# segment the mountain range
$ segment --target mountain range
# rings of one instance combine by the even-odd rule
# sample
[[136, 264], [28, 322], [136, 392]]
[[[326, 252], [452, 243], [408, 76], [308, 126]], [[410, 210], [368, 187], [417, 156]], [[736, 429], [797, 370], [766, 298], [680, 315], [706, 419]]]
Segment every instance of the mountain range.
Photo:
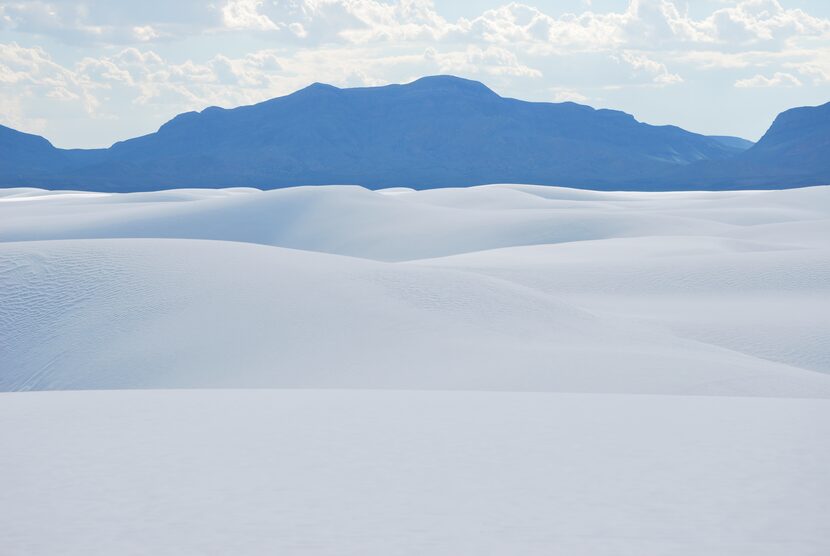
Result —
[[705, 136], [673, 126], [655, 126], [639, 122], [631, 114], [572, 103], [528, 102], [500, 96], [481, 83], [452, 76], [431, 76], [403, 85], [343, 89], [317, 83], [291, 94], [252, 105], [229, 109], [214, 107], [178, 115], [154, 133], [117, 143], [106, 149], [58, 149], [42, 137], [0, 126], [0, 185], [107, 191], [140, 191], [182, 187], [250, 186], [267, 189], [296, 185], [357, 184], [372, 188], [407, 186], [415, 189], [495, 183], [520, 183], [628, 190], [780, 188], [830, 183], [830, 104], [792, 109], [779, 115], [758, 144], [735, 137]]

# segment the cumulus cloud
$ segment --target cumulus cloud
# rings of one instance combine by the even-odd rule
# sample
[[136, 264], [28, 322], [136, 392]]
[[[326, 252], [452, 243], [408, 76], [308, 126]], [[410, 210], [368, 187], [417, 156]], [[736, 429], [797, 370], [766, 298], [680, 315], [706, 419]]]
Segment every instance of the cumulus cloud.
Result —
[[71, 44], [117, 44], [151, 42], [161, 40], [172, 40], [222, 26], [221, 15], [212, 2], [200, 0], [144, 0], [140, 2], [115, 2], [108, 0], [0, 0], [0, 29], [11, 30], [19, 33], [51, 38]]
[[152, 41], [161, 37], [162, 35], [149, 25], [144, 26], [134, 26], [132, 30], [133, 31], [133, 35], [138, 41], [143, 42], [147, 42]]
[[561, 87], [554, 87], [550, 89], [553, 94], [552, 102], [572, 102], [585, 104], [591, 100], [587, 96], [575, 90]]
[[778, 0], [736, 0], [700, 19], [692, 18], [672, 0], [630, 0], [624, 11], [600, 13], [587, 10], [579, 14], [551, 15], [533, 6], [515, 2], [484, 11], [472, 19], [447, 20], [430, 0], [178, 0], [174, 2], [151, 0], [139, 3], [102, 0], [0, 0], [0, 24], [7, 30], [51, 36], [72, 42], [87, 41], [100, 43], [149, 42], [208, 32], [272, 32], [283, 39], [306, 38], [318, 43], [338, 43], [365, 44], [373, 42], [416, 40], [434, 42], [466, 40], [503, 45], [522, 43], [549, 49], [605, 49], [621, 46], [643, 50], [682, 44], [721, 47], [778, 45], [799, 37], [826, 37], [830, 32], [830, 21], [809, 14], [802, 10], [784, 8]]
[[464, 50], [439, 53], [432, 48], [428, 48], [424, 54], [424, 59], [437, 70], [430, 73], [459, 73], [469, 75], [506, 75], [532, 77], [541, 77], [542, 73], [538, 70], [520, 63], [515, 53], [501, 47], [491, 46], [483, 49], [476, 46], [471, 46]]
[[222, 8], [223, 23], [227, 28], [245, 30], [278, 30], [280, 27], [266, 15], [259, 11], [263, 3], [263, 0], [229, 0]]
[[798, 87], [802, 86], [802, 82], [792, 74], [783, 72], [775, 72], [772, 76], [768, 77], [760, 74], [758, 74], [750, 78], [735, 81], [735, 87], [740, 88], [754, 88], [777, 87]]
[[779, 44], [795, 37], [814, 36], [822, 36], [830, 33], [830, 21], [810, 15], [799, 9], [785, 9], [778, 0], [744, 0], [733, 6], [718, 10], [701, 23], [720, 42], [734, 42], [753, 45], [766, 43]]
[[91, 90], [102, 85], [96, 80], [87, 78], [57, 63], [40, 47], [29, 48], [23, 47], [14, 42], [9, 44], [0, 44], [0, 81], [6, 94], [13, 90], [19, 97], [31, 97], [39, 95], [60, 100], [72, 100], [77, 99], [82, 100], [87, 111], [91, 112], [97, 106], [97, 102]]
[[[704, 75], [717, 76], [725, 89], [756, 87], [814, 87], [830, 83], [830, 21], [776, 0], [720, 0], [707, 13], [691, 15], [681, 0], [630, 0], [615, 11], [601, 11], [587, 1], [573, 13], [557, 13], [524, 2], [507, 2], [462, 19], [443, 16], [440, 4], [425, 0], [145, 0], [136, 3], [105, 0], [0, 0], [0, 30], [9, 31], [18, 43], [7, 42], [0, 51], [0, 114], [7, 122], [28, 120], [30, 129], [47, 114], [65, 113], [74, 107], [81, 113], [98, 118], [125, 118], [125, 112], [154, 117], [216, 104], [228, 106], [259, 101], [320, 81], [346, 86], [403, 82], [431, 73], [452, 73], [483, 80], [495, 88], [542, 100], [603, 102], [605, 91], [669, 87], [685, 91]], [[78, 57], [62, 52], [56, 63], [48, 53], [56, 53], [62, 42], [71, 44]], [[187, 48], [178, 55], [169, 42], [186, 40]]]
[[813, 62], [815, 63], [796, 64], [788, 64], [789, 67], [795, 67], [800, 74], [811, 79], [814, 84], [819, 84], [830, 83], [830, 64], [826, 64], [819, 62]]
[[654, 60], [644, 55], [628, 51], [624, 51], [621, 55], [621, 59], [635, 70], [652, 76], [652, 82], [659, 85], [668, 85], [682, 82], [683, 80], [679, 75], [670, 72], [665, 64]]

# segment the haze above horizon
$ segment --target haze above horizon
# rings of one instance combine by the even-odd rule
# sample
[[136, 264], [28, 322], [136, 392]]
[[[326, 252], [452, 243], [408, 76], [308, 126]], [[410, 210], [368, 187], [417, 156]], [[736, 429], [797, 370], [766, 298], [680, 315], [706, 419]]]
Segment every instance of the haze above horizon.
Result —
[[406, 83], [424, 75], [451, 74], [483, 82], [500, 95], [535, 101], [573, 101], [597, 107], [622, 110], [649, 124], [673, 124], [698, 133], [741, 136], [756, 141], [780, 111], [796, 106], [821, 104], [830, 100], [830, 5], [814, 0], [707, 0], [691, 3], [667, 0], [535, 0], [526, 5], [491, 0], [432, 2], [417, 0], [301, 0], [294, 2], [243, 0], [127, 3], [96, 0], [73, 2], [0, 2], [0, 124], [44, 136], [60, 147], [103, 147], [122, 139], [152, 132], [177, 114], [213, 105], [233, 107], [287, 94], [316, 81], [344, 87]]

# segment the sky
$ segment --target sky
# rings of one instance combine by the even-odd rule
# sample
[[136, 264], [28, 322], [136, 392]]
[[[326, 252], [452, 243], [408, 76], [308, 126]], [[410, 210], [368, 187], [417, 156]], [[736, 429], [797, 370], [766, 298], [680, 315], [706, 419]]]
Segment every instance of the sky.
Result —
[[571, 101], [629, 112], [639, 120], [656, 125], [675, 124], [694, 132], [759, 139], [779, 112], [792, 107], [830, 102], [830, 0], [528, 0], [527, 4], [494, 0], [151, 0], [0, 1], [0, 124], [45, 136], [57, 146], [68, 148], [106, 147], [119, 140], [153, 132], [178, 113], [213, 106], [233, 107], [287, 94], [316, 81], [346, 87], [408, 82], [425, 75], [451, 74], [478, 80], [504, 96], [536, 101]]

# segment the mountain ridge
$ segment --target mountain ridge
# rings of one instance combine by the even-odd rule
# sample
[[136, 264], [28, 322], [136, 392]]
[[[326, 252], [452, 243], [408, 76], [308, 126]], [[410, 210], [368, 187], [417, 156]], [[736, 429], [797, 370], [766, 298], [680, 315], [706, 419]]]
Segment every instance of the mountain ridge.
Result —
[[804, 159], [821, 168], [824, 160], [802, 145], [799, 127], [815, 127], [813, 143], [823, 150], [823, 121], [806, 107], [780, 115], [758, 145], [739, 138], [701, 135], [670, 125], [657, 126], [637, 121], [630, 113], [572, 103], [529, 102], [500, 96], [480, 82], [447, 75], [424, 77], [406, 84], [351, 88], [315, 83], [290, 94], [251, 105], [230, 108], [210, 107], [177, 115], [153, 133], [115, 143], [107, 149], [78, 150], [56, 149], [45, 139], [29, 134], [0, 132], [0, 160], [0, 186], [28, 186], [123, 191], [136, 191], [182, 187], [252, 186], [267, 189], [298, 185], [355, 184], [373, 188], [400, 186], [423, 188], [476, 185], [495, 182], [569, 186], [592, 189], [621, 189], [746, 188], [764, 180], [781, 187], [817, 184], [810, 172], [770, 171], [776, 157]]

